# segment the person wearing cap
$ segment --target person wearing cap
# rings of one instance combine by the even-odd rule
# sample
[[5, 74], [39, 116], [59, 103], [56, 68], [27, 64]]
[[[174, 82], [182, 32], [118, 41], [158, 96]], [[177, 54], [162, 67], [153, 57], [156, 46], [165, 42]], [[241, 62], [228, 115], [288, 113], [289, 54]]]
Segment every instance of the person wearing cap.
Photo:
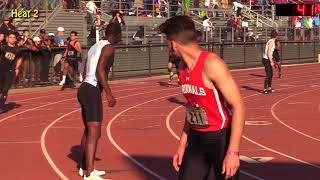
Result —
[[10, 20], [8, 16], [3, 17], [3, 21], [2, 19], [3, 22], [0, 28], [1, 31], [4, 32], [5, 35], [7, 35], [7, 34], [11, 29], [11, 27], [9, 25]]
[[117, 11], [113, 13], [113, 16], [109, 23], [116, 23], [120, 24], [121, 27], [125, 26], [125, 22], [123, 18], [123, 11]]
[[40, 32], [39, 38], [40, 38], [42, 42], [47, 38], [46, 32], [45, 29], [41, 29]]
[[57, 34], [58, 35], [54, 36], [54, 43], [59, 46], [65, 46], [65, 39], [63, 38], [64, 36], [64, 31], [65, 31], [63, 27], [58, 27], [57, 30]]
[[31, 58], [32, 67], [33, 67], [31, 72], [34, 76], [34, 82], [39, 82], [40, 80], [40, 68], [41, 70], [40, 61], [42, 60], [41, 45], [42, 44], [41, 39], [37, 36], [36, 35], [33, 39], [33, 42], [34, 48], [38, 49], [33, 51], [32, 52], [32, 60]]
[[94, 17], [94, 16], [97, 12], [97, 8], [98, 9], [95, 3], [94, 4], [94, 0], [91, 0], [87, 2], [86, 6], [87, 14], [87, 18], [88, 30], [90, 30], [93, 25]]

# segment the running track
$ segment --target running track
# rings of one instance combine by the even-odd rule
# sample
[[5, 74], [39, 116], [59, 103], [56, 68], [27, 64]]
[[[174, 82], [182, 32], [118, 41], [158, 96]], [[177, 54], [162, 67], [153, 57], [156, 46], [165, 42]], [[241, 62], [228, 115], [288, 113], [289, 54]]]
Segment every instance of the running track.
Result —
[[[233, 71], [233, 75], [238, 83], [247, 106], [246, 126], [241, 146], [241, 180], [320, 180], [320, 120], [320, 64], [315, 64], [283, 67], [284, 78], [280, 79], [274, 78], [274, 87], [277, 91], [270, 95], [261, 94], [256, 91], [262, 88], [264, 70], [260, 69], [251, 69], [243, 71]], [[140, 180], [149, 179], [174, 180], [177, 176], [171, 165], [171, 158], [176, 149], [183, 124], [184, 110], [182, 105], [185, 101], [177, 86], [173, 85], [166, 86], [166, 79], [160, 77], [130, 81], [120, 81], [111, 85], [114, 94], [119, 102], [115, 108], [105, 107], [102, 137], [98, 146], [96, 168], [111, 171], [106, 177], [115, 180]], [[79, 152], [79, 142], [83, 130], [78, 103], [76, 99], [76, 90], [66, 90], [62, 92], [57, 90], [43, 91], [38, 89], [34, 92], [22, 93], [12, 93], [9, 97], [8, 102], [17, 103], [18, 107], [0, 115], [0, 159], [1, 179], [42, 179], [51, 180], [62, 179], [66, 180], [81, 179], [77, 174], [76, 163]]]

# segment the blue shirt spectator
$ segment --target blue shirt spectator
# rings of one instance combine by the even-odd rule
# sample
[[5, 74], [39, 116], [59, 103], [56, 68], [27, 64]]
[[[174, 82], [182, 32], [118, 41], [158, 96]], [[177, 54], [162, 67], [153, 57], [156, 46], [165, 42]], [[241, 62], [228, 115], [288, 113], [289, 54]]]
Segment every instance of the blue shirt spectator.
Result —
[[316, 26], [320, 26], [320, 19], [317, 15], [315, 18], [314, 16], [314, 25]]

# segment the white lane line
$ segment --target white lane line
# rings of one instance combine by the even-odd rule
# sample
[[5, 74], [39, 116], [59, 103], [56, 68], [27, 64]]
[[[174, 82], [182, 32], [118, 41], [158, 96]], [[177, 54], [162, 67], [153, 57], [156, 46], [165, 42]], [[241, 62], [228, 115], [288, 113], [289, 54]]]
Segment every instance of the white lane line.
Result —
[[38, 144], [41, 142], [39, 141], [0, 141], [0, 144]]
[[320, 89], [314, 89], [312, 90], [302, 91], [302, 92], [288, 96], [285, 98], [281, 99], [272, 105], [271, 109], [271, 113], [272, 115], [275, 119], [277, 121], [289, 129], [301, 135], [316, 141], [320, 142], [320, 139], [316, 138], [312, 136], [302, 132], [294, 128], [282, 121], [280, 119], [276, 114], [275, 111], [275, 107], [280, 103], [292, 97], [303, 94], [307, 92], [310, 92], [320, 90]]
[[111, 127], [114, 121], [124, 113], [134, 108], [151, 102], [159, 100], [164, 98], [173, 96], [179, 94], [172, 94], [170, 95], [164, 96], [149, 100], [126, 109], [122, 111], [115, 116], [109, 122], [107, 126], [107, 135], [112, 145], [117, 148], [119, 152], [120, 152], [135, 164], [145, 171], [147, 172], [158, 179], [163, 180], [168, 180], [147, 167], [134, 158], [129, 154], [122, 148], [118, 145], [112, 136], [111, 129]]
[[[70, 115], [81, 110], [82, 109], [78, 108], [68, 113], [63, 115], [56, 119], [48, 125], [42, 133], [40, 142], [41, 144], [41, 149], [43, 153], [43, 154], [51, 167], [57, 174], [61, 179], [65, 180], [69, 180], [61, 171], [54, 162], [50, 156], [47, 150], [46, 145], [46, 137], [47, 133], [49, 130], [51, 128], [59, 121], [65, 117]], [[171, 88], [169, 89], [164, 89], [152, 91], [139, 93], [127, 95], [127, 96], [118, 97], [117, 99], [121, 99], [134, 96], [151, 93], [175, 89], [177, 88]], [[105, 100], [104, 103], [106, 102]]]
[[[180, 139], [180, 138], [173, 130], [170, 125], [170, 121], [172, 116], [175, 112], [176, 111], [180, 108], [184, 106], [181, 106], [183, 105], [179, 106], [172, 110], [168, 115], [166, 119], [166, 126], [168, 130], [173, 137], [179, 141]], [[244, 174], [254, 179], [260, 180], [264, 180], [265, 179], [256, 176], [252, 174], [242, 170], [240, 170], [240, 173]]]
[[270, 148], [258, 143], [255, 141], [243, 135], [242, 137], [248, 141], [260, 147], [272, 152], [280, 155], [285, 157], [299, 162], [304, 164], [309, 165], [316, 168], [320, 169], [320, 166], [304, 161], [299, 159], [280, 152]]

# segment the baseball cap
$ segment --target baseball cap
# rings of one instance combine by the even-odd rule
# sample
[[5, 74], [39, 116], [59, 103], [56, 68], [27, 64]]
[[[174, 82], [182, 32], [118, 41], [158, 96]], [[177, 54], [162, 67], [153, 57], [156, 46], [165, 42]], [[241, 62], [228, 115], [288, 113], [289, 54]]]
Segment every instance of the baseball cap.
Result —
[[54, 33], [48, 33], [48, 36], [55, 36]]
[[33, 38], [34, 43], [35, 42], [38, 42], [42, 40], [37, 36]]
[[59, 32], [64, 32], [64, 28], [62, 27], [58, 27], [57, 30]]

